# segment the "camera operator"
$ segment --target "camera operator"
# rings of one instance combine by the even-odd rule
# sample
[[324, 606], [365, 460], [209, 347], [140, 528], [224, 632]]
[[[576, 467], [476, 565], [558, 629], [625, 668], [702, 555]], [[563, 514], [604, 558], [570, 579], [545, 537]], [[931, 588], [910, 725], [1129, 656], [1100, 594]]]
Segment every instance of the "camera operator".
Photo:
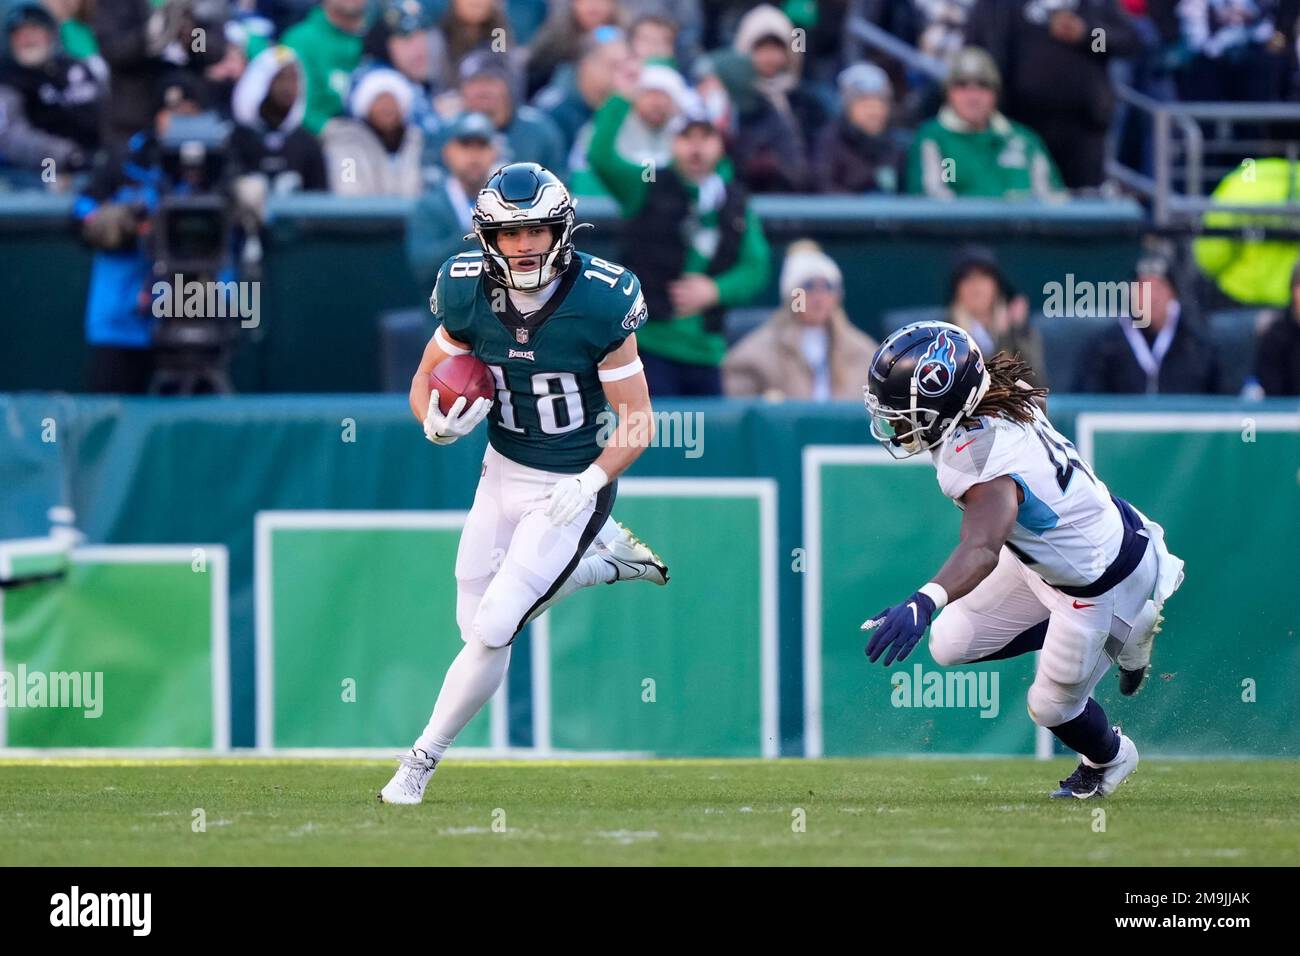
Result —
[[[73, 206], [85, 239], [95, 249], [86, 314], [86, 334], [90, 349], [88, 391], [113, 393], [228, 391], [225, 371], [238, 320], [217, 320], [205, 311], [176, 310], [175, 279], [223, 282], [235, 278], [229, 264], [231, 202], [223, 128], [206, 112], [202, 81], [192, 73], [182, 71], [163, 77], [156, 95], [153, 122], [98, 162], [88, 187]], [[177, 134], [178, 128], [200, 129], [202, 135]]]
[[168, 0], [156, 6], [149, 0], [97, 0], [93, 25], [100, 53], [110, 69], [109, 92], [105, 110], [103, 139], [106, 145], [124, 144], [135, 132], [150, 125], [154, 90], [162, 77], [179, 69], [190, 73], [201, 82], [204, 68], [220, 61], [225, 54], [227, 42], [224, 30], [229, 5], [223, 0]]

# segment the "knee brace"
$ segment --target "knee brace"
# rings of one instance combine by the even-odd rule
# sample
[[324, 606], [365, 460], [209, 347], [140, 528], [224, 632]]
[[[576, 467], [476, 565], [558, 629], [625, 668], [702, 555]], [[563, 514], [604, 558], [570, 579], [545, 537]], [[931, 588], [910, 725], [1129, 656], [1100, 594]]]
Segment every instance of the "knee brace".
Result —
[[470, 634], [484, 645], [491, 648], [501, 648], [511, 643], [515, 636], [522, 617], [521, 609], [513, 602], [490, 593], [485, 595], [479, 604], [470, 627]]
[[1086, 705], [1088, 697], [1082, 685], [1063, 685], [1046, 678], [1040, 673], [1029, 689], [1027, 696], [1027, 707], [1030, 717], [1036, 725], [1049, 728], [1058, 726], [1078, 716]]
[[946, 667], [965, 662], [971, 638], [971, 624], [960, 608], [948, 607], [933, 622], [930, 629], [929, 646], [930, 653], [936, 664]]

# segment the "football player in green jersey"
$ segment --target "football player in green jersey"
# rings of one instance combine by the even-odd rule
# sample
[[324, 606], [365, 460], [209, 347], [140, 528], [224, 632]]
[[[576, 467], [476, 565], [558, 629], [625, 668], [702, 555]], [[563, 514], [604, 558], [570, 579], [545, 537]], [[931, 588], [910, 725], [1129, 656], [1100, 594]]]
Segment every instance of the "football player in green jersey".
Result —
[[[466, 434], [487, 417], [489, 443], [475, 497], [460, 540], [456, 563], [457, 621], [465, 646], [450, 666], [428, 724], [379, 796], [386, 803], [420, 803], [432, 773], [455, 737], [496, 692], [507, 670], [512, 643], [522, 627], [549, 605], [582, 587], [621, 580], [668, 581], [667, 566], [610, 517], [617, 479], [653, 440], [653, 414], [634, 334], [647, 312], [637, 276], [620, 266], [573, 249], [574, 206], [566, 187], [549, 171], [534, 163], [513, 163], [497, 169], [477, 197], [471, 222], [482, 249], [453, 257], [440, 268], [429, 305], [439, 323], [411, 383], [410, 405], [432, 443], [447, 444]], [[447, 356], [472, 353], [489, 367], [497, 385], [495, 401], [480, 397], [468, 409], [462, 396], [443, 415], [428, 373]], [[609, 430], [611, 409], [617, 410], [617, 426]]]

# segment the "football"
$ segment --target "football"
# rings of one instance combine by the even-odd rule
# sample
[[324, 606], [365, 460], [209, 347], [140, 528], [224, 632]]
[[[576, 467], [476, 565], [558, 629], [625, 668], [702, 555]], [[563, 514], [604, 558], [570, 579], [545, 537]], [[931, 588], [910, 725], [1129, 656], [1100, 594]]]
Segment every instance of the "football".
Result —
[[430, 389], [438, 392], [440, 410], [446, 415], [460, 395], [465, 397], [467, 408], [480, 397], [492, 399], [495, 393], [493, 377], [487, 365], [472, 355], [467, 354], [448, 357], [438, 364], [429, 374]]

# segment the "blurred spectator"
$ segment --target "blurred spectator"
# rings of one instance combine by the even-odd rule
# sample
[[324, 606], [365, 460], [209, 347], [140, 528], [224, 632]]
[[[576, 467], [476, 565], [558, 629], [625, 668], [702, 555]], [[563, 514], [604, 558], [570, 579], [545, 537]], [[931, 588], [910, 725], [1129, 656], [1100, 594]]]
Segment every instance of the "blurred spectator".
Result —
[[804, 84], [816, 86], [830, 97], [838, 75], [850, 62], [845, 55], [849, 8], [854, 5], [848, 0], [785, 0], [781, 9], [790, 19], [800, 38], [797, 48], [802, 52], [801, 79]]
[[616, 33], [603, 41], [595, 36], [587, 41], [575, 67], [562, 67], [551, 82], [536, 95], [532, 105], [550, 117], [560, 130], [567, 155], [571, 151], [582, 127], [589, 123], [595, 112], [608, 98], [618, 82], [625, 88], [636, 78], [637, 63], [630, 54], [627, 43]]
[[1277, 314], [1258, 336], [1255, 363], [1255, 377], [1266, 396], [1300, 396], [1300, 263], [1291, 273], [1291, 301], [1287, 309]]
[[1208, 394], [1218, 392], [1218, 365], [1213, 348], [1191, 323], [1183, 320], [1169, 260], [1160, 256], [1147, 256], [1138, 262], [1131, 295], [1133, 313], [1096, 335], [1087, 347], [1081, 364], [1078, 391], [1090, 393]]
[[344, 102], [352, 83], [352, 74], [361, 61], [366, 24], [366, 0], [321, 0], [320, 5], [311, 10], [304, 19], [285, 31], [282, 42], [297, 54], [306, 78], [306, 109], [303, 124], [309, 132], [319, 135], [328, 121], [344, 112]]
[[790, 245], [779, 277], [783, 304], [768, 320], [729, 349], [722, 367], [725, 394], [731, 397], [761, 396], [770, 399], [827, 400], [860, 400], [877, 343], [853, 325], [843, 309], [843, 282], [839, 266], [811, 240], [801, 240]]
[[[459, 83], [463, 74], [463, 63], [470, 54], [486, 50], [512, 59], [512, 69], [519, 69], [513, 62], [517, 43], [500, 0], [450, 0], [435, 37], [442, 37], [443, 49], [434, 59], [435, 66], [442, 71], [442, 88], [453, 88]], [[521, 80], [519, 87], [512, 90], [512, 95], [520, 99], [524, 93]]]
[[59, 25], [59, 43], [65, 53], [75, 59], [82, 60], [96, 59], [101, 65], [103, 60], [98, 60], [99, 51], [91, 24], [95, 0], [46, 0], [44, 5], [55, 17]]
[[638, 344], [652, 393], [659, 396], [719, 395], [721, 390], [720, 364], [726, 351], [723, 322], [725, 309], [745, 303], [760, 292], [768, 280], [770, 250], [744, 189], [732, 180], [721, 136], [696, 96], [673, 120], [672, 163], [654, 168], [624, 158], [615, 147], [613, 134], [632, 105], [617, 95], [602, 108], [589, 153], [590, 163], [620, 206], [625, 222], [622, 261], [640, 277], [650, 319], [637, 331]]
[[1010, 198], [1049, 197], [1062, 188], [1059, 174], [1045, 146], [1034, 131], [1008, 119], [996, 109], [1001, 77], [989, 54], [979, 48], [967, 48], [956, 55], [945, 82], [945, 104], [936, 116], [918, 129], [910, 151], [908, 183], [909, 191], [939, 198], [966, 196]]
[[276, 46], [263, 51], [251, 62], [236, 86], [232, 100], [235, 125], [230, 141], [232, 158], [240, 173], [265, 175], [270, 193], [277, 194], [299, 190], [325, 190], [329, 188], [321, 145], [301, 124], [305, 113], [306, 91], [301, 67], [294, 52], [286, 46]]
[[946, 319], [969, 333], [987, 358], [1001, 351], [1017, 355], [1034, 371], [1028, 381], [1034, 386], [1047, 386], [1042, 336], [1028, 321], [1028, 302], [1023, 295], [1017, 294], [1000, 267], [993, 251], [982, 246], [967, 246], [960, 250], [955, 260], [950, 279]]
[[206, 66], [220, 62], [226, 54], [225, 24], [228, 5], [221, 0], [165, 0], [159, 4], [148, 0], [96, 0], [93, 17], [94, 33], [101, 56], [108, 67], [110, 75], [101, 141], [107, 146], [119, 146], [138, 131], [151, 127], [156, 91], [163, 77], [181, 68], [199, 77]]
[[381, 68], [367, 72], [360, 77], [350, 97], [350, 117], [336, 117], [327, 123], [321, 137], [331, 191], [343, 196], [372, 196], [381, 195], [415, 197], [420, 193], [422, 184], [421, 161], [423, 134], [410, 120], [414, 94], [410, 83], [396, 70]]
[[477, 196], [491, 173], [498, 165], [497, 133], [489, 119], [481, 114], [467, 113], [453, 121], [442, 149], [442, 166], [446, 171], [426, 188], [412, 212], [407, 225], [406, 245], [408, 261], [419, 287], [432, 289], [439, 268], [447, 259], [465, 250], [464, 237], [472, 231], [471, 213]]
[[949, 63], [967, 44], [967, 27], [975, 0], [912, 0], [918, 16], [915, 44], [921, 52], [943, 63]]
[[221, 60], [206, 67], [203, 73], [208, 85], [210, 105], [225, 119], [233, 119], [233, 90], [247, 67], [249, 60], [270, 46], [270, 21], [254, 17], [243, 21], [231, 20], [225, 23], [226, 51]]
[[859, 63], [845, 70], [839, 77], [839, 85], [842, 113], [822, 131], [813, 154], [813, 186], [823, 192], [852, 193], [895, 193], [899, 191], [907, 151], [897, 132], [889, 127], [893, 93], [889, 78], [880, 67], [869, 63]]
[[738, 177], [752, 191], [798, 192], [810, 189], [810, 149], [828, 116], [818, 96], [799, 83], [803, 54], [792, 49], [793, 25], [786, 15], [770, 4], [759, 5], [741, 17], [731, 51], [713, 55], [712, 64], [717, 76], [726, 89], [734, 112], [735, 137], [731, 150]]
[[628, 41], [632, 48], [633, 55], [643, 62], [649, 59], [669, 61], [684, 72], [689, 70], [700, 53], [702, 37], [702, 0], [624, 0], [619, 5], [628, 26]]
[[382, 11], [370, 26], [363, 44], [364, 58], [354, 77], [354, 83], [360, 79], [360, 74], [375, 68], [391, 68], [402, 74], [412, 86], [413, 94], [411, 122], [422, 131], [426, 153], [436, 146], [441, 124], [434, 107], [434, 97], [443, 91], [443, 73], [444, 44], [418, 0], [400, 0]]
[[1138, 37], [1117, 0], [1029, 0], [1020, 4], [1002, 0], [979, 0], [972, 12], [967, 31], [968, 42], [990, 52], [1005, 81], [1001, 107], [1007, 115], [1035, 130], [1042, 138], [1056, 162], [1067, 189], [1095, 188], [1103, 182], [1105, 143], [1115, 107], [1115, 97], [1108, 70], [1112, 57], [1126, 57], [1139, 51]]
[[186, 185], [170, 183], [162, 168], [159, 137], [164, 136], [173, 115], [196, 115], [204, 109], [202, 81], [190, 72], [164, 74], [148, 100], [156, 112], [151, 125], [99, 156], [88, 186], [73, 205], [74, 216], [81, 222], [83, 237], [94, 250], [85, 319], [89, 352], [87, 389], [92, 392], [141, 393], [148, 389], [154, 368], [151, 286], [153, 263], [145, 240], [150, 220], [163, 193], [185, 191]]
[[479, 51], [466, 57], [461, 66], [460, 98], [462, 111], [483, 113], [492, 121], [502, 137], [500, 162], [525, 161], [537, 162], [561, 176], [565, 176], [565, 152], [562, 134], [554, 122], [543, 112], [525, 104], [517, 105], [513, 91], [518, 86], [510, 70], [510, 60], [504, 56], [487, 51]]
[[[1177, 8], [1184, 46], [1193, 57], [1179, 77], [1180, 97], [1186, 100], [1274, 101], [1281, 97], [1287, 53], [1280, 16], [1284, 5], [1276, 0], [1181, 0]], [[1289, 5], [1293, 24], [1296, 14], [1295, 5]]]
[[599, 27], [618, 26], [619, 6], [616, 0], [559, 0], [550, 4], [550, 14], [530, 45], [526, 71], [526, 92], [530, 97], [548, 83], [557, 67], [575, 61], [581, 51], [582, 45]]
[[667, 165], [671, 162], [675, 133], [672, 122], [691, 93], [680, 74], [670, 66], [651, 63], [642, 68], [630, 90], [613, 92], [594, 116], [592, 137], [588, 147], [588, 158], [596, 175], [601, 177], [591, 151], [613, 152], [622, 163], [635, 165], [644, 171]]
[[71, 180], [62, 175], [88, 169], [98, 144], [103, 88], [87, 64], [74, 59], [57, 48], [57, 24], [49, 12], [36, 3], [24, 3], [10, 9], [4, 19], [7, 48], [0, 62], [0, 163], [40, 173], [40, 180], [57, 186]]
[[[1211, 210], [1201, 220], [1205, 229], [1222, 231], [1220, 235], [1200, 235], [1193, 242], [1193, 253], [1198, 268], [1213, 280], [1221, 292], [1238, 302], [1284, 308], [1291, 300], [1288, 278], [1297, 260], [1297, 244], [1293, 241], [1280, 241], [1267, 236], [1265, 232], [1289, 221], [1285, 215]], [[1280, 206], [1292, 204], [1300, 193], [1300, 165], [1283, 158], [1263, 158], [1239, 166], [1226, 176], [1213, 191], [1212, 200], [1223, 206]]]
[[676, 67], [678, 28], [676, 22], [654, 8], [650, 8], [633, 19], [627, 31], [627, 40], [633, 57], [642, 62], [653, 60], [672, 63]]

